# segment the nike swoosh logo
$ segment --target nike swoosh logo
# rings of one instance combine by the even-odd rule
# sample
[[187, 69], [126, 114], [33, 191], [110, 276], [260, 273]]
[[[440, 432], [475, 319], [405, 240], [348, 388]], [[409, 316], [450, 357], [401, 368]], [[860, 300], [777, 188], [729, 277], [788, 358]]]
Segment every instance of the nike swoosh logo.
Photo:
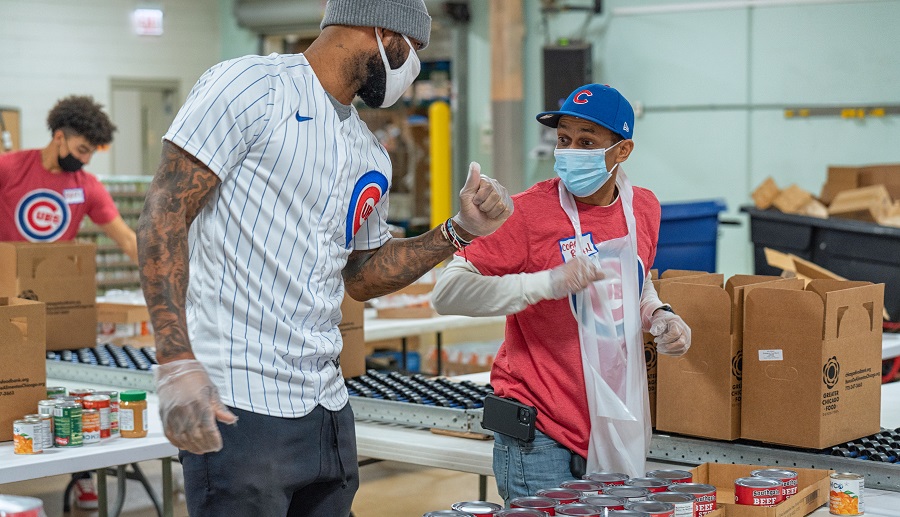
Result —
[[295, 117], [298, 122], [302, 122], [310, 120], [312, 120], [312, 117], [308, 117], [300, 115], [299, 110], [295, 115]]

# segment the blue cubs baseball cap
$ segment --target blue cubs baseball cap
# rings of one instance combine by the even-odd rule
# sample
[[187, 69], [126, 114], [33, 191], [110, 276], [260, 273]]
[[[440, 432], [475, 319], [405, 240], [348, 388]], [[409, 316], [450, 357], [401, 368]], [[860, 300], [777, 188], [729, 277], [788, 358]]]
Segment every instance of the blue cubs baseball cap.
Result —
[[566, 115], [588, 120], [606, 128], [626, 139], [631, 139], [633, 135], [634, 123], [634, 112], [632, 106], [618, 90], [607, 85], [595, 84], [588, 84], [575, 89], [569, 96], [558, 111], [549, 111], [538, 114], [536, 118], [540, 123], [553, 128], [557, 128], [560, 117]]

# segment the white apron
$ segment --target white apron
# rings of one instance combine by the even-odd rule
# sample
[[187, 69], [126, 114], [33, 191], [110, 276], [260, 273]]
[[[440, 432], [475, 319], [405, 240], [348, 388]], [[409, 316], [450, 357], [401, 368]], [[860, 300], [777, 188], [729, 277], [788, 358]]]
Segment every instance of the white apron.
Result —
[[[560, 202], [575, 230], [577, 252], [590, 257], [608, 276], [576, 294], [570, 306], [578, 324], [582, 361], [591, 425], [586, 472], [610, 471], [623, 473], [633, 477], [644, 475], [651, 434], [648, 392], [644, 351], [640, 326], [640, 299], [637, 264], [638, 260], [632, 186], [621, 168], [617, 175], [616, 183], [625, 216], [628, 234], [624, 237], [594, 245], [583, 236], [575, 200], [560, 181], [559, 185]], [[625, 348], [623, 349], [617, 335], [614, 311], [621, 311], [624, 324]], [[600, 258], [605, 256], [618, 256], [622, 273], [603, 265]], [[622, 291], [622, 307], [614, 306], [607, 292], [619, 286]]]

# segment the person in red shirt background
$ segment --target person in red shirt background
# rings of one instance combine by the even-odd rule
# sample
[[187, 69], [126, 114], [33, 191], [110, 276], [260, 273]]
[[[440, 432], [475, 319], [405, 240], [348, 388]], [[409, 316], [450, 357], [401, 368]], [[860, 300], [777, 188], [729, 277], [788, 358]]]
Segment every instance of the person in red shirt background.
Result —
[[[101, 108], [90, 96], [69, 96], [57, 102], [48, 114], [47, 123], [51, 133], [51, 141], [43, 148], [0, 154], [0, 241], [56, 242], [74, 240], [83, 219], [86, 215], [106, 233], [133, 262], [137, 263], [136, 234], [123, 220], [109, 193], [96, 177], [83, 170], [98, 149], [112, 143], [115, 126]], [[82, 509], [97, 509], [98, 497], [89, 472], [73, 474], [75, 504]]]
[[51, 133], [51, 140], [44, 148], [19, 151], [0, 155], [0, 241], [52, 242], [74, 240], [82, 220], [86, 215], [96, 224], [136, 263], [137, 259], [135, 233], [123, 220], [110, 195], [96, 177], [83, 170], [99, 147], [106, 147], [112, 142], [115, 126], [90, 96], [70, 96], [59, 101], [48, 114], [47, 123]]
[[661, 212], [659, 201], [650, 190], [632, 186], [621, 167], [633, 151], [634, 112], [629, 102], [613, 87], [589, 83], [574, 90], [559, 111], [538, 114], [537, 121], [556, 129], [555, 178], [539, 182], [513, 199], [515, 209], [507, 222], [493, 234], [479, 239], [457, 254], [438, 279], [432, 299], [438, 313], [476, 316], [507, 315], [505, 338], [491, 368], [491, 384], [497, 396], [514, 399], [537, 410], [535, 437], [531, 442], [495, 431], [493, 468], [498, 489], [508, 506], [511, 500], [592, 472], [605, 470], [643, 477], [650, 436], [649, 407], [642, 330], [653, 333], [659, 354], [682, 355], [690, 345], [690, 329], [657, 295], [648, 277], [656, 254]]

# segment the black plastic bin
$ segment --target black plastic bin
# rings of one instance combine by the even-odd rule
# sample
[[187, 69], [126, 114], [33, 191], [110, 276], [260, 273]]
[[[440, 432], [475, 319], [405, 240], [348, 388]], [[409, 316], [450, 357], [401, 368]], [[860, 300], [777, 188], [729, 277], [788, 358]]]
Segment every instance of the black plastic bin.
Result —
[[751, 240], [754, 246], [754, 268], [756, 274], [778, 275], [781, 271], [768, 265], [764, 253], [764, 247], [799, 256], [850, 280], [861, 280], [885, 284], [885, 296], [884, 305], [893, 321], [900, 321], [900, 228], [887, 227], [871, 223], [836, 218], [824, 219], [783, 213], [775, 210], [759, 210], [754, 207], [746, 206], [740, 210], [750, 215]]

